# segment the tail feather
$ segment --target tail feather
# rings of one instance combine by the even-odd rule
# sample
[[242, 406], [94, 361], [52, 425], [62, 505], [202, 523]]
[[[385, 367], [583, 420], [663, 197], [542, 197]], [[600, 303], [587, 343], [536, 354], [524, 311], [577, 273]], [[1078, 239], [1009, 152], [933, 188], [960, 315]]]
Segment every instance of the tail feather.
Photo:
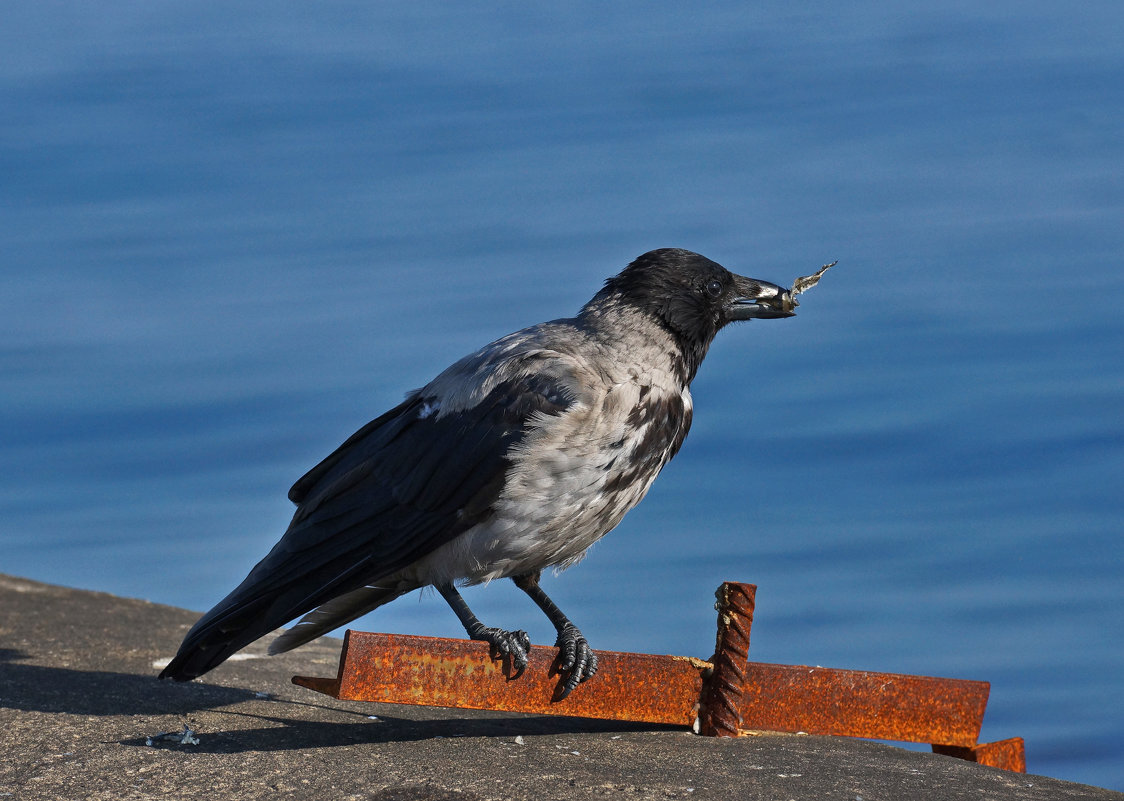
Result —
[[158, 677], [184, 681], [195, 678], [216, 667], [240, 649], [339, 594], [354, 589], [361, 581], [354, 578], [355, 566], [341, 574], [336, 572], [339, 568], [330, 563], [302, 576], [296, 575], [279, 584], [269, 571], [286, 572], [283, 564], [275, 568], [267, 556], [239, 586], [200, 619], [187, 634], [176, 655]]
[[160, 680], [169, 678], [179, 681], [191, 680], [213, 669], [239, 650], [280, 625], [272, 623], [267, 613], [271, 598], [258, 598], [249, 603], [240, 604], [237, 608], [229, 609], [222, 603], [198, 621], [185, 638], [176, 655], [159, 675]]
[[271, 643], [268, 650], [271, 655], [285, 652], [300, 646], [417, 588], [413, 585], [392, 587], [367, 586], [343, 595], [325, 603], [306, 615], [296, 624], [282, 634]]
[[[281, 635], [269, 648], [271, 654], [290, 650], [414, 589], [415, 585], [398, 585], [394, 588], [363, 587], [349, 591], [338, 582], [323, 584], [310, 596], [305, 582], [295, 582], [282, 589], [265, 587], [254, 581], [252, 572], [247, 580], [199, 620], [187, 634], [176, 655], [160, 673], [158, 678], [188, 681], [206, 673], [246, 646], [313, 608], [295, 627]], [[344, 594], [336, 596], [344, 588]]]

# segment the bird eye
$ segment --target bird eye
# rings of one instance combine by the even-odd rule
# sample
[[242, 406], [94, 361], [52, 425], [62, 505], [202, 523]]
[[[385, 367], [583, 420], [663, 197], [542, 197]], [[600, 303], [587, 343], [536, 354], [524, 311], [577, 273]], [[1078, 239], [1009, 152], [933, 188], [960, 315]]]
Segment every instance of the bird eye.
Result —
[[721, 295], [723, 287], [720, 281], [716, 280], [713, 280], [707, 284], [706, 289], [707, 293], [712, 297], [717, 297]]

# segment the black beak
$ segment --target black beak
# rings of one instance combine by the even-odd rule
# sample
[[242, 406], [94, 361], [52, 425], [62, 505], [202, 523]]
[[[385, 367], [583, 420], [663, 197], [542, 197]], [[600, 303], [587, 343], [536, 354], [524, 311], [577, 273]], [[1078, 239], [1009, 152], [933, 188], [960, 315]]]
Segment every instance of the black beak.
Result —
[[789, 317], [796, 315], [794, 310], [798, 303], [789, 289], [767, 282], [735, 275], [735, 284], [737, 295], [726, 305], [726, 314], [729, 320], [770, 319]]

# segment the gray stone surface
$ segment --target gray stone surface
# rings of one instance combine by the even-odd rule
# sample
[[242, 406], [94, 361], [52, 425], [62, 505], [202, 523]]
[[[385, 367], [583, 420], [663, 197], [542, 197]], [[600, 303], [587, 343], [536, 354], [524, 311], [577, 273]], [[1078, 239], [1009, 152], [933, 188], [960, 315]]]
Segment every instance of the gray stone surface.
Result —
[[[675, 728], [517, 715], [341, 702], [290, 684], [291, 674], [334, 676], [340, 641], [322, 639], [287, 655], [265, 658], [261, 643], [249, 648], [250, 658], [229, 662], [201, 680], [186, 684], [158, 682], [156, 662], [170, 657], [197, 614], [184, 610], [0, 575], [0, 796], [21, 799], [201, 799], [311, 798], [324, 799], [537, 799], [839, 799], [843, 801], [997, 799], [1124, 799], [1124, 794], [1037, 776], [1012, 774], [946, 757], [844, 738], [774, 735], [728, 739], [701, 738]], [[188, 726], [197, 733], [199, 744], [146, 743], [146, 738]]]

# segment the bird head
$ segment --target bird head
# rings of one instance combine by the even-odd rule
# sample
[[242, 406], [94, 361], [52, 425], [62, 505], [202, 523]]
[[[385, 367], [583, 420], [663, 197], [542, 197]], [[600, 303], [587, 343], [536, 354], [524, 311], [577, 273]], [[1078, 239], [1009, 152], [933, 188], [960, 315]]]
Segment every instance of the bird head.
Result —
[[768, 282], [734, 274], [715, 262], [689, 250], [666, 248], [647, 252], [636, 259], [617, 275], [607, 280], [605, 286], [586, 306], [586, 311], [628, 308], [639, 310], [654, 320], [677, 339], [688, 364], [688, 376], [692, 377], [717, 332], [729, 323], [742, 320], [793, 317], [796, 301], [789, 290]]
[[661, 324], [689, 342], [708, 345], [718, 331], [730, 322], [759, 318], [768, 319], [794, 316], [796, 303], [789, 290], [768, 282], [734, 274], [715, 262], [689, 250], [666, 248], [647, 252], [636, 259], [617, 275], [607, 280], [604, 288], [591, 302], [591, 306], [609, 303], [636, 308], [654, 317]]

